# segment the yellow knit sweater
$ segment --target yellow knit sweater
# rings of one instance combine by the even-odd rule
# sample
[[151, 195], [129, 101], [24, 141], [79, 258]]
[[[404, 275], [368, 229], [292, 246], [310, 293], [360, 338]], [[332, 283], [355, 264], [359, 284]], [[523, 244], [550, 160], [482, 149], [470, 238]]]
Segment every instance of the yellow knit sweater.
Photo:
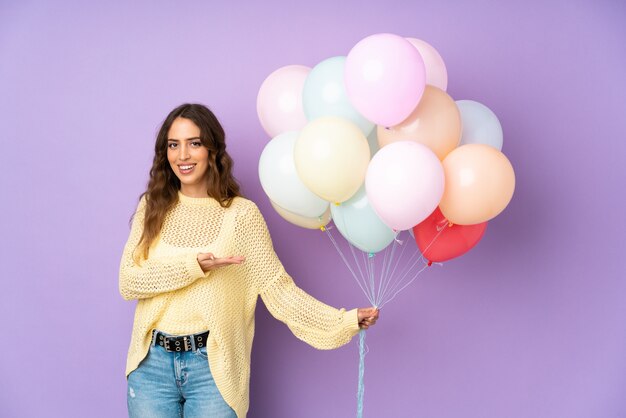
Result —
[[[149, 350], [152, 330], [157, 329], [176, 335], [190, 334], [210, 330], [207, 348], [209, 364], [217, 386], [224, 399], [234, 410], [239, 418], [245, 417], [249, 406], [250, 357], [255, 325], [254, 318], [255, 307], [259, 294], [273, 316], [286, 324], [298, 338], [319, 349], [332, 349], [347, 343], [358, 331], [357, 310], [338, 310], [320, 302], [297, 287], [284, 269], [274, 250], [264, 219], [254, 203], [243, 198], [235, 198], [230, 208], [224, 208], [213, 198], [190, 198], [178, 192], [179, 201], [167, 215], [158, 240], [151, 247], [149, 257], [138, 265], [133, 262], [133, 254], [142, 232], [146, 200], [141, 200], [133, 220], [130, 236], [124, 250], [120, 268], [119, 287], [121, 295], [127, 300], [138, 299], [126, 368], [126, 376], [136, 369]], [[217, 257], [236, 255], [246, 256], [243, 264], [218, 268], [205, 274], [196, 260], [199, 252], [211, 252]]]

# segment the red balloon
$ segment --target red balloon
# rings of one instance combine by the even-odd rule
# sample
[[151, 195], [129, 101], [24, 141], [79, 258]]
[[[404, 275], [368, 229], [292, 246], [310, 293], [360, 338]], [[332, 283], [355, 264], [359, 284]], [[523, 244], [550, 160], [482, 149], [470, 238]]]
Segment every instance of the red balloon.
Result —
[[438, 207], [428, 218], [412, 228], [418, 246], [425, 258], [431, 262], [443, 262], [459, 256], [465, 253], [475, 246], [481, 239], [487, 227], [487, 222], [471, 225], [451, 225], [442, 213]]

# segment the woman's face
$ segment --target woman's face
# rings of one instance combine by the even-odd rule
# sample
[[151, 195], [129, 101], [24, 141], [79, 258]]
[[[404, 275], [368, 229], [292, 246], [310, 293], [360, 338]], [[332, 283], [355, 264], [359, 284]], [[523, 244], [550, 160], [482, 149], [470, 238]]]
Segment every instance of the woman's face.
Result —
[[174, 120], [168, 132], [167, 155], [169, 163], [173, 171], [180, 181], [181, 185], [181, 192], [186, 195], [192, 197], [207, 197], [207, 191], [206, 174], [208, 167], [208, 150], [202, 143], [200, 137], [200, 129], [194, 122], [189, 119], [179, 117]]

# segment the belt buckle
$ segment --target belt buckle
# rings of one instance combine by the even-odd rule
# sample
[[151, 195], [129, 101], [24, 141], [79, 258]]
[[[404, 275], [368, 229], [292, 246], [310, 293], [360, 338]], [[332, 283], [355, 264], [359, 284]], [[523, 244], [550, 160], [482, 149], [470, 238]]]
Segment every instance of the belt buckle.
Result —
[[[180, 339], [167, 337], [163, 337], [163, 347], [164, 347], [166, 351], [171, 352], [177, 351], [177, 352], [181, 351], [180, 343]], [[185, 335], [182, 339], [184, 348], [184, 351], [190, 351], [191, 349], [191, 344], [190, 337]], [[177, 347], [175, 349], [170, 347], [171, 341], [172, 340], [176, 341], [175, 342]]]

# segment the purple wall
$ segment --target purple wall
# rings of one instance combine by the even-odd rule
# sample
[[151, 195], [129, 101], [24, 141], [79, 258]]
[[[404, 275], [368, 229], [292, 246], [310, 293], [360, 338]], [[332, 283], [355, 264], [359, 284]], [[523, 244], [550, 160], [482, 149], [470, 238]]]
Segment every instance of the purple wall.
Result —
[[[518, 185], [509, 208], [491, 222], [485, 238], [472, 252], [439, 268], [433, 268], [385, 308], [378, 325], [368, 333], [365, 404], [365, 417], [493, 418], [626, 417], [626, 344], [624, 180], [626, 85], [626, 7], [623, 1], [320, 1], [295, 6], [293, 2], [125, 2], [0, 1], [0, 102], [2, 154], [1, 264], [0, 417], [120, 417], [126, 415], [124, 365], [132, 325], [133, 303], [123, 301], [117, 290], [118, 265], [133, 208], [146, 183], [156, 129], [169, 110], [187, 100], [209, 104], [224, 123], [237, 174], [248, 196], [259, 204], [269, 224], [279, 256], [302, 288], [332, 305], [352, 307], [367, 303], [325, 236], [291, 226], [273, 212], [259, 184], [256, 164], [267, 139], [256, 117], [256, 93], [266, 75], [286, 64], [314, 65], [327, 57], [346, 54], [355, 43], [371, 33], [388, 32], [425, 39], [437, 48], [448, 65], [449, 93], [456, 99], [474, 99], [487, 105], [499, 116], [506, 136], [503, 150], [515, 167]], [[321, 353], [300, 342], [260, 304], [253, 359], [250, 418], [350, 417], [356, 414], [357, 340], [342, 349]]]

